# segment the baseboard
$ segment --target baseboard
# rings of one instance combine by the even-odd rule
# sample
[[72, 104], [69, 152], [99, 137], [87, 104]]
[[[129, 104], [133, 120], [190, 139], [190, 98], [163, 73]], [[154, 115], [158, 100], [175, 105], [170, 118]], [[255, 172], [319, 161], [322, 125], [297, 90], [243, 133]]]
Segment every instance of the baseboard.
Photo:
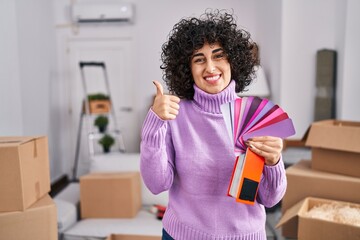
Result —
[[58, 180], [54, 181], [51, 185], [51, 190], [49, 194], [52, 198], [53, 197], [60, 192], [70, 183], [69, 179], [67, 175], [62, 175]]

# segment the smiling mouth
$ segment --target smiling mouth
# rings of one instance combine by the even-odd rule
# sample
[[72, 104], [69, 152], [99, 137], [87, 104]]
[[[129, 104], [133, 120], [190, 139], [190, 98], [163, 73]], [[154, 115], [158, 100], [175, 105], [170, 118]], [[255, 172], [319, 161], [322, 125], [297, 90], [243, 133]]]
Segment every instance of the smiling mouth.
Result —
[[205, 77], [203, 78], [207, 81], [216, 81], [220, 79], [221, 75], [220, 74], [216, 74], [218, 75], [214, 75]]

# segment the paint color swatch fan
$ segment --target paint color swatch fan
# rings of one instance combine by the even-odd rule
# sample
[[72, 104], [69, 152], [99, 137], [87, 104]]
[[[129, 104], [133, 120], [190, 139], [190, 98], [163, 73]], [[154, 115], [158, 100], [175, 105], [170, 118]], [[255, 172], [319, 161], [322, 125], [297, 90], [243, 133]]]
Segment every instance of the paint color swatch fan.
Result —
[[228, 190], [228, 195], [235, 198], [239, 202], [253, 205], [255, 201], [264, 165], [264, 161], [263, 157], [257, 155], [247, 148], [245, 141], [252, 137], [263, 136], [271, 136], [285, 138], [295, 134], [295, 130], [292, 121], [288, 116], [279, 106], [264, 98], [254, 97], [248, 97], [238, 98], [233, 101], [221, 106], [222, 113], [226, 124], [227, 130], [234, 148], [236, 159], [231, 179]]

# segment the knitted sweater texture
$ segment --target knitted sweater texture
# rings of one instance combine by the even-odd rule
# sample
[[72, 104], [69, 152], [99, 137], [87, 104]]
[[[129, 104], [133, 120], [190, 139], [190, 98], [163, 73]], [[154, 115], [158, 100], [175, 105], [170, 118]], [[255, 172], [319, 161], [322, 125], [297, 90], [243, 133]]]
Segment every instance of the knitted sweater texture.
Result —
[[169, 191], [169, 202], [163, 220], [163, 225], [166, 231], [176, 240], [253, 240], [266, 240], [265, 223], [266, 216], [264, 206], [270, 207], [279, 202], [284, 195], [287, 183], [282, 158], [276, 166], [265, 166], [259, 186], [257, 198], [254, 206], [236, 202], [234, 198], [227, 196], [227, 191], [235, 161], [234, 148], [231, 143], [219, 105], [232, 101], [236, 98], [235, 84], [233, 80], [226, 89], [217, 94], [209, 94], [194, 86], [195, 91], [194, 100], [181, 100], [179, 114], [175, 120], [167, 121], [161, 120], [150, 108], [143, 125], [141, 147], [141, 175], [147, 187], [155, 194], [165, 191]]

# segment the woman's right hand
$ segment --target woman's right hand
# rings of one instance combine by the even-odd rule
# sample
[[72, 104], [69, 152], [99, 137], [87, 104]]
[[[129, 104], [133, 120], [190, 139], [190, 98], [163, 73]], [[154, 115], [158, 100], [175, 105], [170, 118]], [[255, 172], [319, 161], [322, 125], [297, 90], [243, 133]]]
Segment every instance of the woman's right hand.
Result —
[[164, 95], [162, 85], [157, 81], [153, 81], [153, 82], [156, 87], [157, 91], [152, 107], [151, 107], [154, 112], [163, 120], [171, 120], [175, 119], [178, 114], [180, 98], [176, 96], [172, 95]]

